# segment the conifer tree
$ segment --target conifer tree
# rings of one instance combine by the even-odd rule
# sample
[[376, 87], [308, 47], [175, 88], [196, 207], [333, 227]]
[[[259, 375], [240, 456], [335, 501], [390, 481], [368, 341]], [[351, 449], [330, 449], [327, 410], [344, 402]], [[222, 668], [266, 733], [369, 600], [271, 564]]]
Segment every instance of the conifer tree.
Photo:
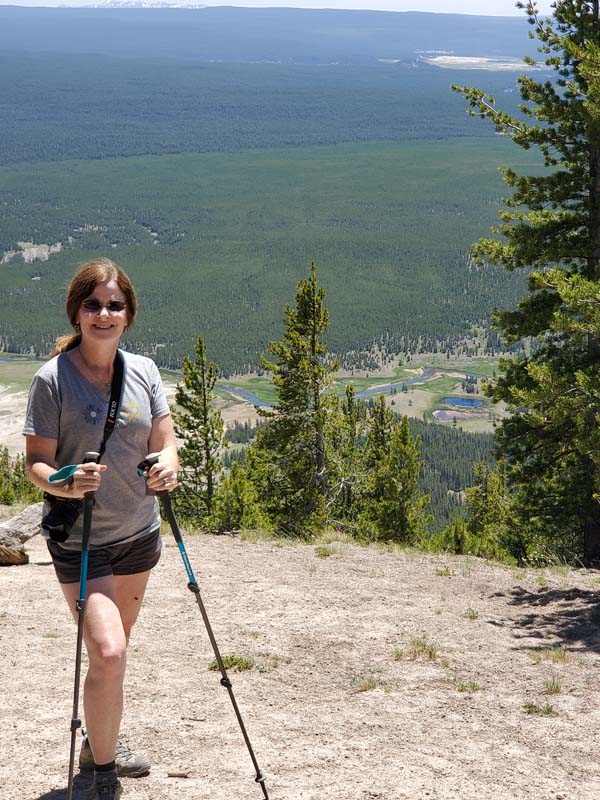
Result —
[[206, 527], [213, 532], [235, 532], [243, 530], [267, 530], [271, 527], [268, 517], [262, 510], [255, 487], [249, 479], [243, 466], [233, 461], [229, 475], [222, 480], [215, 493], [212, 512], [206, 519]]
[[201, 524], [205, 517], [211, 513], [216, 483], [222, 470], [220, 452], [225, 443], [223, 421], [220, 412], [212, 407], [214, 386], [219, 375], [219, 369], [217, 365], [207, 360], [205, 344], [201, 336], [197, 338], [194, 358], [185, 357], [182, 364], [183, 384], [178, 384], [176, 391], [176, 410], [173, 414], [177, 436], [182, 442], [179, 452], [181, 467], [179, 487], [174, 497], [174, 503], [181, 516]]
[[[469, 101], [470, 113], [490, 120], [498, 131], [525, 149], [538, 147], [546, 169], [535, 176], [520, 175], [511, 169], [501, 171], [513, 194], [504, 200], [500, 226], [493, 231], [502, 238], [483, 239], [474, 246], [476, 257], [510, 268], [534, 268], [529, 277], [529, 292], [515, 310], [498, 312], [495, 319], [509, 345], [529, 336], [534, 341], [529, 356], [502, 361], [503, 374], [490, 391], [493, 398], [507, 402], [514, 413], [498, 427], [498, 452], [507, 457], [520, 517], [539, 529], [550, 519], [550, 532], [562, 538], [578, 530], [579, 548], [588, 564], [600, 562], [600, 505], [597, 494], [600, 475], [589, 443], [598, 439], [600, 385], [597, 378], [600, 359], [600, 328], [591, 325], [583, 335], [575, 335], [573, 328], [585, 306], [594, 303], [600, 275], [600, 102], [598, 71], [600, 39], [599, 1], [557, 0], [552, 17], [540, 19], [535, 2], [520, 3], [533, 27], [546, 65], [554, 70], [554, 80], [539, 81], [530, 75], [519, 78], [522, 117], [517, 118], [496, 109], [494, 98], [475, 88], [456, 87]], [[575, 290], [580, 294], [578, 304], [568, 302]]]
[[392, 411], [387, 407], [384, 394], [379, 394], [370, 410], [367, 423], [368, 431], [364, 454], [365, 466], [368, 471], [374, 469], [385, 455], [389, 452], [393, 430], [395, 425], [395, 417]]
[[344, 398], [337, 402], [337, 407], [333, 410], [332, 419], [337, 422], [333, 425], [328, 449], [331, 455], [331, 461], [334, 466], [334, 484], [331, 498], [337, 522], [354, 520], [359, 515], [366, 473], [362, 443], [366, 422], [366, 406], [356, 400], [354, 386], [350, 384], [346, 386]]
[[325, 292], [318, 283], [315, 263], [310, 266], [310, 276], [298, 283], [295, 306], [287, 306], [285, 312], [285, 330], [282, 339], [269, 344], [268, 349], [272, 358], [261, 357], [262, 366], [272, 374], [277, 393], [277, 401], [273, 410], [262, 413], [269, 421], [269, 426], [258, 431], [255, 444], [248, 455], [248, 468], [271, 517], [280, 531], [292, 535], [305, 535], [321, 527], [325, 523], [330, 485], [330, 465], [328, 461], [326, 443], [332, 405], [325, 393], [332, 383], [338, 362], [328, 362], [326, 345], [323, 338], [328, 326], [328, 312], [325, 306]]
[[393, 425], [389, 442], [389, 447], [381, 456], [374, 466], [370, 481], [371, 489], [365, 502], [364, 519], [371, 521], [374, 527], [376, 538], [387, 541], [414, 542], [424, 536], [431, 518], [425, 510], [429, 503], [429, 497], [421, 493], [418, 487], [418, 480], [423, 463], [420, 452], [420, 439], [411, 435], [408, 419], [405, 415], [400, 422]]
[[466, 489], [467, 523], [470, 546], [467, 552], [471, 554], [494, 559], [524, 561], [528, 557], [521, 526], [515, 524], [513, 518], [514, 513], [508, 485], [506, 463], [501, 459], [494, 468], [480, 462], [474, 466], [474, 485]]
[[28, 480], [26, 472], [25, 457], [22, 453], [11, 457], [7, 448], [3, 445], [0, 449], [0, 503], [10, 505], [17, 503], [33, 503], [42, 499], [42, 493]]
[[12, 462], [7, 448], [3, 446], [0, 450], [0, 503], [8, 505], [14, 504], [17, 500], [14, 484]]

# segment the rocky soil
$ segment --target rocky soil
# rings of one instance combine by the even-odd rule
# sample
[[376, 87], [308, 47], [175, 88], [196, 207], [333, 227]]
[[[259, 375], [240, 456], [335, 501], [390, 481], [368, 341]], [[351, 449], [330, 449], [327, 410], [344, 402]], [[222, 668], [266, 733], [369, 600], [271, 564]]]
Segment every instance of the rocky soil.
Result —
[[[229, 674], [272, 800], [561, 800], [588, 800], [600, 796], [600, 574], [593, 571], [519, 571], [471, 559], [438, 557], [338, 543], [317, 546], [243, 541], [233, 537], [189, 536], [188, 547], [221, 652], [254, 659], [254, 668]], [[123, 733], [129, 744], [149, 754], [154, 765], [148, 778], [124, 780], [124, 800], [260, 800], [262, 795], [227, 695], [210, 666], [212, 654], [201, 616], [189, 590], [177, 548], [166, 538], [163, 558], [153, 576], [130, 649]], [[69, 617], [41, 538], [29, 541], [30, 564], [0, 569], [0, 659], [1, 663], [0, 796], [5, 800], [59, 800], [65, 797], [76, 629]], [[77, 799], [85, 796], [86, 776], [77, 777]]]

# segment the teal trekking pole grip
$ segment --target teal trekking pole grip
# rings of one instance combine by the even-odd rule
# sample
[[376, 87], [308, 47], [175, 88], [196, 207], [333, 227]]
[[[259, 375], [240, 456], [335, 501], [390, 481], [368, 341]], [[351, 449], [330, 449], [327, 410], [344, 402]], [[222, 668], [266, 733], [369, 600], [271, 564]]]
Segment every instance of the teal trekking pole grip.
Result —
[[63, 467], [56, 472], [50, 475], [47, 480], [50, 485], [57, 487], [61, 487], [70, 483], [79, 465], [77, 464], [70, 465], [67, 465]]
[[[264, 800], [269, 800], [265, 783], [267, 778], [261, 771], [256, 758], [233, 692], [232, 684], [229, 678], [201, 597], [200, 589], [193, 572], [178, 523], [174, 513], [170, 495], [168, 491], [158, 491], [157, 495], [160, 499], [165, 516], [168, 522], [180, 552], [188, 578], [188, 589], [193, 593], [202, 616], [221, 676], [220, 682], [227, 690], [245, 742], [251, 758], [256, 774], [255, 781], [260, 784], [263, 794]], [[138, 474], [145, 477], [149, 469], [159, 461], [159, 453], [151, 453], [138, 466]]]

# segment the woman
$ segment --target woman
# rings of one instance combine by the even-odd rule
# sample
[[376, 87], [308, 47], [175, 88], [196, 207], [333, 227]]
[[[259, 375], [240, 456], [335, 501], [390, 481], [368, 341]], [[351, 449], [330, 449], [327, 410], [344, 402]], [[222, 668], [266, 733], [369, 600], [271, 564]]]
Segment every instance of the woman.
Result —
[[[124, 359], [123, 387], [115, 430], [108, 440], [101, 464], [81, 463], [84, 452], [100, 450], [113, 378], [113, 369], [121, 335], [134, 323], [138, 302], [130, 279], [115, 263], [102, 257], [83, 266], [68, 287], [66, 309], [75, 333], [58, 339], [53, 356], [37, 373], [31, 386], [25, 428], [27, 469], [30, 480], [41, 489], [63, 498], [82, 498], [86, 492], [95, 492], [89, 555], [87, 600], [84, 621], [84, 637], [89, 663], [83, 698], [86, 732], [80, 755], [80, 767], [95, 766], [93, 798], [117, 800], [123, 791], [116, 775], [136, 776], [149, 772], [150, 761], [129, 751], [118, 740], [123, 704], [123, 686], [128, 638], [139, 612], [150, 572], [159, 560], [161, 545], [157, 497], [146, 494], [146, 489], [172, 491], [177, 485], [178, 460], [173, 425], [157, 366], [149, 359], [120, 351]], [[47, 543], [62, 590], [75, 620], [80, 577], [82, 513], [65, 541]], [[61, 465], [79, 464], [69, 485], [59, 489], [49, 486], [48, 479]], [[149, 470], [146, 483], [137, 476], [136, 466], [150, 452], [160, 452], [159, 462]]]

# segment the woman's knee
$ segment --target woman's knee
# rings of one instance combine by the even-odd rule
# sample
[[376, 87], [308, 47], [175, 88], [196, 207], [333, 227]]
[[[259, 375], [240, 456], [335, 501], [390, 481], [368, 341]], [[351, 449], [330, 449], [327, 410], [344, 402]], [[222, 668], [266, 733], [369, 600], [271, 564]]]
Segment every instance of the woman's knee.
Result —
[[95, 674], [100, 674], [107, 679], [113, 679], [121, 677], [124, 674], [126, 665], [126, 642], [124, 638], [118, 640], [112, 639], [107, 639], [87, 645], [90, 668]]

